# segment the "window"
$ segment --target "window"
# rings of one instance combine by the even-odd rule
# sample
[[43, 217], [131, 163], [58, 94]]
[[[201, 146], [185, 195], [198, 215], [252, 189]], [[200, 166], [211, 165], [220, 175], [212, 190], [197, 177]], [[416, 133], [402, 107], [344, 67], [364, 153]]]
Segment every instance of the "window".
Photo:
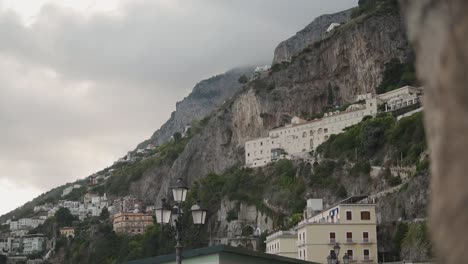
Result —
[[346, 211], [346, 220], [352, 220], [352, 211]]
[[371, 219], [370, 215], [370, 211], [361, 211], [361, 220], [369, 220]]
[[263, 146], [263, 142], [260, 142], [260, 146]]
[[368, 243], [369, 241], [369, 233], [367, 232], [363, 232], [363, 241], [364, 243]]
[[353, 260], [353, 250], [347, 250], [347, 254], [348, 254], [350, 260]]
[[330, 243], [334, 244], [335, 242], [336, 244], [336, 236], [334, 232], [331, 232], [330, 235]]
[[364, 260], [370, 260], [370, 253], [368, 249], [364, 249], [363, 254], [364, 252]]
[[346, 240], [349, 244], [350, 243], [353, 241], [352, 236], [352, 232], [347, 232], [346, 235]]
[[247, 153], [247, 156], [250, 157], [250, 153]]

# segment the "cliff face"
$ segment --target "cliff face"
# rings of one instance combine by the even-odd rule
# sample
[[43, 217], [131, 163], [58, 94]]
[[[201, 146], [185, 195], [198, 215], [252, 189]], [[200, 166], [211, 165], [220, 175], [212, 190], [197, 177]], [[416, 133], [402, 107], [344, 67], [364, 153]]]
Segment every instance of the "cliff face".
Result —
[[289, 64], [271, 72], [269, 76], [249, 82], [238, 95], [221, 106], [211, 117], [205, 128], [189, 142], [182, 153], [172, 165], [164, 168], [159, 167], [145, 172], [141, 180], [130, 187], [133, 193], [144, 198], [156, 200], [164, 196], [171, 181], [177, 177], [185, 177], [190, 182], [203, 177], [210, 172], [220, 173], [231, 166], [244, 163], [243, 146], [246, 140], [265, 135], [267, 130], [288, 122], [293, 115], [303, 116], [320, 112], [324, 106], [337, 104], [354, 100], [356, 95], [374, 91], [381, 81], [385, 63], [395, 58], [405, 62], [410, 52], [405, 35], [404, 26], [399, 15], [390, 15], [372, 16], [352, 21], [336, 30], [332, 35], [302, 52]]
[[351, 17], [352, 9], [332, 14], [323, 15], [317, 18], [303, 29], [295, 34], [294, 36], [280, 43], [275, 50], [272, 64], [278, 63], [289, 60], [293, 56], [300, 52], [305, 48], [310, 45], [314, 42], [320, 40], [326, 32], [331, 23], [338, 23], [342, 24], [348, 22]]
[[141, 147], [151, 144], [159, 145], [169, 140], [174, 133], [179, 132], [183, 132], [185, 127], [190, 124], [195, 120], [200, 120], [204, 118], [223, 103], [226, 100], [230, 98], [239, 91], [240, 87], [238, 80], [240, 76], [252, 74], [254, 68], [237, 68], [224, 73], [199, 82], [188, 96], [176, 104], [176, 111], [172, 112], [170, 119], [146, 141], [140, 144]]

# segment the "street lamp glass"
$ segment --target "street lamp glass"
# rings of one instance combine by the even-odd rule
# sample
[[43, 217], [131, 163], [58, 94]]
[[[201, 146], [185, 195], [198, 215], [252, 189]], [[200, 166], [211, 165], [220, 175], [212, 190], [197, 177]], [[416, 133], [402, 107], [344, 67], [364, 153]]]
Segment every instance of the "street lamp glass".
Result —
[[155, 210], [156, 214], [156, 219], [157, 223], [163, 224], [167, 224], [170, 222], [171, 216], [171, 209], [166, 207], [163, 204], [163, 206]]
[[191, 208], [192, 215], [194, 224], [198, 225], [202, 225], [204, 224], [206, 219], [207, 211], [206, 209], [202, 209], [200, 205], [200, 201], [198, 201], [197, 204], [193, 205]]
[[175, 186], [171, 187], [174, 199], [175, 202], [180, 203], [185, 201], [188, 190], [188, 188], [185, 184], [182, 178], [178, 178], [176, 182]]
[[340, 251], [340, 247], [338, 243], [336, 244], [335, 245], [333, 249], [337, 257], [339, 256]]

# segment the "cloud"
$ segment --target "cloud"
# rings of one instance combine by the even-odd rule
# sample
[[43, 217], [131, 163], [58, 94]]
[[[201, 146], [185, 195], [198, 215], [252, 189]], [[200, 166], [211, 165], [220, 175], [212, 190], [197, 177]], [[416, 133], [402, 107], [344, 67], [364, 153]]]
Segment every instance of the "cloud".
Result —
[[247, 0], [237, 1], [201, 0], [186, 1], [178, 0], [136, 0], [122, 2], [117, 11], [86, 13], [51, 3], [43, 5], [31, 24], [25, 25], [19, 15], [10, 10], [0, 12], [0, 119], [0, 178], [20, 186], [32, 186], [42, 191], [57, 185], [83, 177], [106, 166], [147, 137], [165, 121], [175, 107], [175, 102], [183, 98], [198, 81], [237, 66], [270, 63], [276, 45], [304, 27], [320, 14], [339, 11], [355, 5], [355, 0], [329, 0], [325, 1], [301, 0]]

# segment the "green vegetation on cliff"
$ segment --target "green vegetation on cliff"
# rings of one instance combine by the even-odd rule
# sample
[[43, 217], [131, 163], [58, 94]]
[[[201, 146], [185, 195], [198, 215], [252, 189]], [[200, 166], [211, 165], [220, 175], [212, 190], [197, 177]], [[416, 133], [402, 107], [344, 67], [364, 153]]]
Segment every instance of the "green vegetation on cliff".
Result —
[[[305, 183], [308, 175], [299, 167], [288, 160], [282, 160], [261, 169], [240, 168], [236, 166], [228, 170], [224, 173], [220, 175], [216, 174], [209, 174], [204, 178], [194, 183], [188, 198], [198, 197], [204, 205], [208, 206], [209, 212], [213, 213], [217, 211], [223, 198], [231, 200], [245, 203], [249, 205], [254, 205], [261, 211], [274, 219], [278, 220], [282, 219], [282, 215], [275, 213], [268, 207], [271, 205], [286, 208], [292, 213], [301, 213], [305, 205], [304, 193], [306, 188]], [[235, 219], [234, 211], [229, 218]], [[284, 225], [280, 220], [277, 225]]]
[[326, 158], [333, 159], [344, 159], [352, 161], [367, 160], [379, 165], [383, 163], [385, 157], [387, 165], [395, 165], [402, 157], [404, 165], [418, 164], [421, 153], [427, 149], [423, 121], [423, 117], [422, 113], [418, 113], [397, 122], [391, 115], [381, 115], [375, 118], [368, 119], [358, 124], [347, 129], [344, 133], [337, 135], [332, 135], [329, 140], [320, 146], [317, 151]]
[[119, 195], [127, 195], [131, 183], [140, 179], [146, 171], [154, 167], [166, 165], [170, 166], [179, 156], [193, 137], [200, 132], [203, 127], [207, 124], [209, 118], [206, 118], [200, 121], [196, 121], [192, 123], [192, 127], [188, 130], [187, 134], [184, 138], [180, 134], [175, 136], [173, 140], [159, 146], [151, 152], [149, 157], [145, 157], [139, 161], [123, 165], [117, 168], [112, 177], [106, 182], [104, 190], [102, 192]]

